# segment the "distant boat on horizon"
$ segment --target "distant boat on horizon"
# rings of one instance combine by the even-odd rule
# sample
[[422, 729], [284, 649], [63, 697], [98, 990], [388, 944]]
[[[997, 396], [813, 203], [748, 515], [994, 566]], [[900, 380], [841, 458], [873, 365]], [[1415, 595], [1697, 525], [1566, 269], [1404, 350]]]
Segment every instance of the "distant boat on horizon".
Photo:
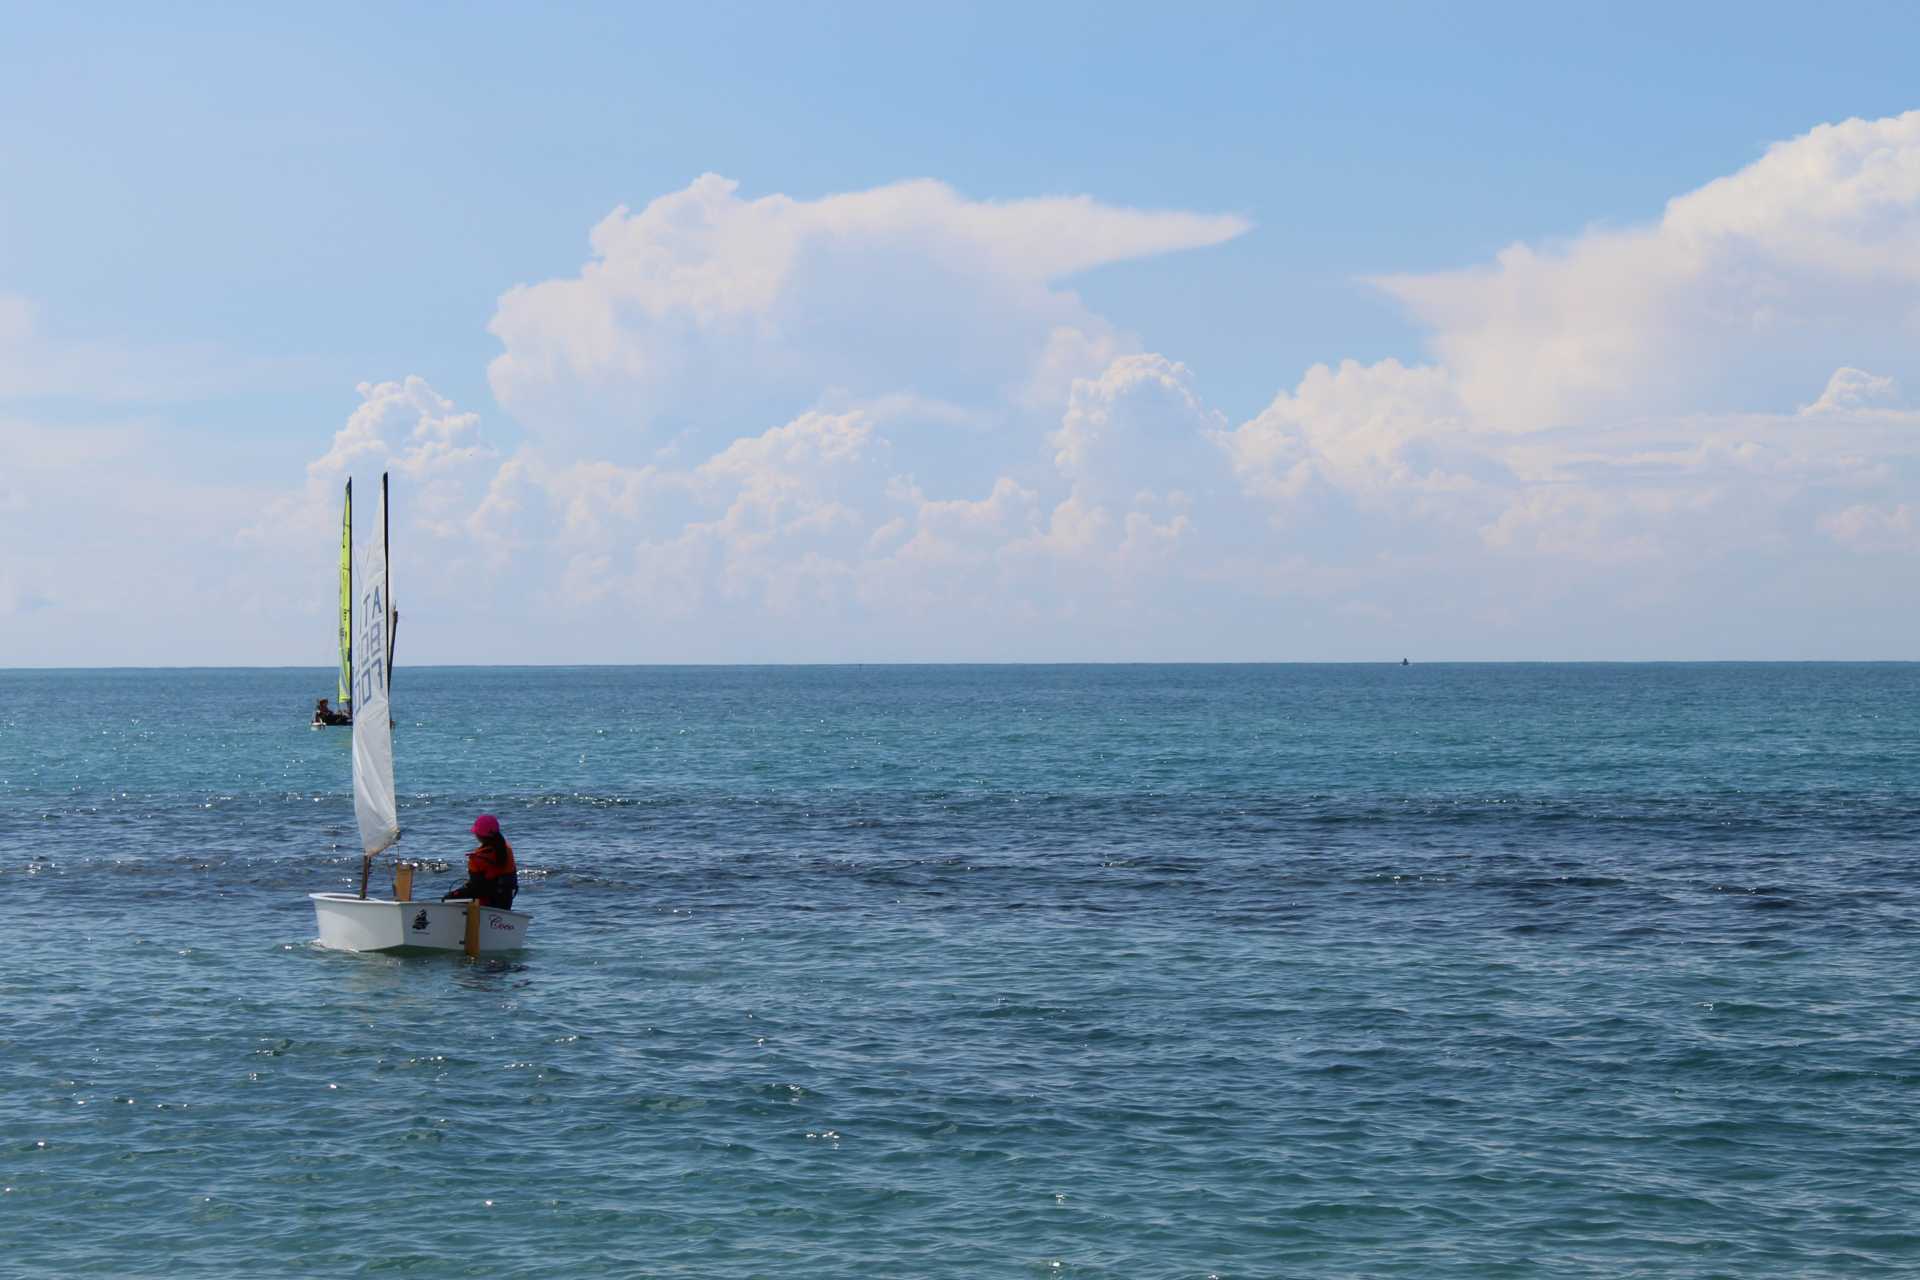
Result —
[[353, 640], [352, 629], [353, 579], [352, 552], [352, 481], [350, 476], [345, 483], [339, 576], [338, 671], [335, 706], [329, 709], [325, 697], [317, 701], [310, 727], [350, 726], [352, 722], [353, 674], [352, 665]]

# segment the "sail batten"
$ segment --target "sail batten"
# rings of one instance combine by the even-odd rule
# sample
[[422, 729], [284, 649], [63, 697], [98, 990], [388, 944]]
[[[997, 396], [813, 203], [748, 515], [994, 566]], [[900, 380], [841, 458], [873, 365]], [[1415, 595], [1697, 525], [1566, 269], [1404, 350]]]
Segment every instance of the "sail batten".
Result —
[[355, 809], [364, 853], [369, 860], [399, 839], [394, 779], [389, 693], [389, 598], [387, 576], [385, 479], [383, 475], [380, 513], [369, 536], [357, 550], [354, 576], [353, 625], [353, 770]]

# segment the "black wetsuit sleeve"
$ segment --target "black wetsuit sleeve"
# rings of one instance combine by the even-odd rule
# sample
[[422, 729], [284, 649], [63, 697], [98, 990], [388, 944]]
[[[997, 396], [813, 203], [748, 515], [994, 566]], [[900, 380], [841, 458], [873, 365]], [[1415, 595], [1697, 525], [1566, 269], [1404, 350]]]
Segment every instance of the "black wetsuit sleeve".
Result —
[[476, 898], [485, 906], [510, 909], [518, 889], [517, 874], [510, 873], [499, 877], [486, 877], [470, 875], [466, 882], [447, 893], [442, 900], [458, 898]]

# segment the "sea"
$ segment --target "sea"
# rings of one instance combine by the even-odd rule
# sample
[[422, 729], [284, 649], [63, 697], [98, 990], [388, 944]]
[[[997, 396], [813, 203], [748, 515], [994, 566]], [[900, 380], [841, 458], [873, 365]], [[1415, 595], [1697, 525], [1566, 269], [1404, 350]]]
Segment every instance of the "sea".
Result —
[[309, 893], [358, 886], [348, 731], [307, 726], [330, 669], [0, 671], [0, 1276], [204, 1277], [1710, 1277], [1920, 1275], [1920, 664], [1354, 665], [405, 668], [392, 686], [402, 855], [423, 863], [415, 895], [437, 897], [460, 879], [474, 816], [495, 813], [517, 851], [532, 943], [511, 958], [361, 956], [318, 948]]

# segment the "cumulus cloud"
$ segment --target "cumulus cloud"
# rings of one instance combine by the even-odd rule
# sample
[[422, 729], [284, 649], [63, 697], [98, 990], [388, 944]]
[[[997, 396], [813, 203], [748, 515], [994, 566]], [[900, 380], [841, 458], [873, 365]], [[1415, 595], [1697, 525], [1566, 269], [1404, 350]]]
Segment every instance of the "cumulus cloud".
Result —
[[[362, 386], [362, 402], [310, 470], [308, 524], [337, 520], [338, 479], [390, 469], [405, 486], [397, 500], [397, 560], [425, 557], [436, 566], [435, 580], [398, 593], [409, 619], [474, 593], [478, 582], [511, 572], [529, 612], [547, 616], [644, 617], [650, 626], [710, 626], [719, 615], [836, 620], [838, 638], [877, 627], [920, 640], [974, 626], [989, 612], [1044, 628], [1070, 617], [1098, 629], [1104, 608], [1172, 569], [1200, 533], [1226, 527], [1225, 512], [1206, 505], [1234, 497], [1229, 468], [1210, 438], [1224, 423], [1199, 401], [1185, 367], [1157, 356], [1131, 356], [1075, 384], [1045, 441], [1049, 463], [1024, 480], [1005, 470], [971, 493], [929, 488], [914, 471], [933, 457], [915, 437], [925, 406], [906, 398], [842, 411], [812, 410], [694, 458], [626, 465], [602, 459], [563, 461], [534, 444], [503, 460], [480, 443], [480, 424], [417, 378]], [[294, 522], [282, 511], [267, 523], [279, 537]], [[315, 574], [323, 567], [324, 538], [313, 532]]]
[[[1428, 327], [1432, 362], [1411, 368], [1393, 360], [1316, 367], [1253, 419], [1216, 436], [1245, 495], [1266, 505], [1280, 534], [1331, 560], [1335, 543], [1390, 557], [1405, 549], [1441, 547], [1465, 608], [1476, 576], [1515, 583], [1516, 598], [1480, 614], [1503, 627], [1582, 597], [1691, 612], [1762, 563], [1783, 580], [1838, 582], [1820, 569], [1838, 546], [1870, 555], [1913, 555], [1910, 504], [1897, 500], [1920, 483], [1920, 418], [1901, 397], [1920, 343], [1920, 112], [1823, 127], [1773, 147], [1745, 170], [1675, 199], [1648, 227], [1592, 230], [1555, 245], [1513, 245], [1486, 266], [1378, 281]], [[1384, 574], [1371, 587], [1346, 579], [1354, 593], [1386, 591]]]
[[[1285, 504], [1303, 497], [1313, 483], [1366, 498], [1461, 490], [1472, 486], [1467, 472], [1475, 467], [1452, 441], [1468, 432], [1469, 421], [1447, 370], [1433, 366], [1409, 368], [1391, 359], [1369, 366], [1345, 360], [1337, 370], [1319, 364], [1309, 370], [1292, 393], [1282, 392], [1260, 415], [1218, 438], [1248, 492]], [[1453, 453], [1462, 459], [1450, 467]]]
[[1882, 553], [1911, 556], [1920, 553], [1920, 510], [1907, 502], [1890, 506], [1857, 504], [1822, 517], [1819, 522], [1820, 529], [1835, 541], [1853, 550], [1864, 553]]
[[1820, 396], [1800, 411], [1805, 414], [1834, 414], [1879, 408], [1897, 408], [1900, 393], [1893, 377], [1878, 376], [1850, 367], [1843, 367], [1834, 372]]
[[359, 402], [333, 436], [326, 451], [307, 465], [305, 483], [297, 493], [286, 493], [240, 527], [238, 538], [246, 545], [319, 548], [338, 522], [341, 492], [346, 478], [360, 480], [356, 502], [364, 516], [374, 510], [373, 486], [382, 472], [392, 473], [408, 489], [407, 518], [416, 533], [436, 540], [448, 554], [461, 550], [480, 529], [474, 518], [480, 499], [495, 485], [502, 455], [481, 437], [479, 414], [460, 410], [417, 375], [402, 379], [358, 384]]
[[1591, 230], [1557, 246], [1512, 245], [1487, 266], [1429, 274], [1383, 277], [1377, 282], [1431, 329], [1430, 345], [1477, 424], [1491, 430], [1525, 432], [1644, 414], [1754, 409], [1792, 393], [1840, 364], [1910, 361], [1920, 329], [1920, 111], [1886, 119], [1826, 125], [1774, 146], [1742, 171], [1671, 200], [1660, 221], [1645, 227]]
[[543, 440], [573, 449], [592, 447], [621, 460], [642, 460], [664, 441], [685, 435], [713, 444], [816, 406], [828, 390], [851, 402], [902, 393], [959, 405], [1008, 395], [1041, 400], [1105, 366], [1129, 341], [1060, 283], [1079, 272], [1126, 259], [1219, 243], [1248, 229], [1241, 217], [1115, 208], [1081, 197], [988, 202], [968, 200], [940, 182], [914, 181], [808, 201], [777, 195], [745, 200], [735, 182], [710, 174], [636, 212], [617, 208], [589, 235], [592, 256], [577, 276], [514, 288], [503, 297], [490, 327], [505, 348], [488, 370], [500, 404]]
[[341, 479], [359, 469], [364, 475], [387, 470], [409, 482], [413, 519], [438, 538], [453, 538], [465, 531], [475, 487], [488, 480], [500, 456], [481, 436], [479, 414], [461, 411], [418, 376], [357, 386], [362, 402], [336, 434], [329, 452], [308, 467], [309, 491], [333, 492]]
[[1096, 377], [1073, 382], [1061, 426], [1052, 436], [1055, 466], [1081, 493], [1115, 499], [1192, 487], [1197, 467], [1211, 472], [1211, 459], [1200, 463], [1204, 434], [1223, 425], [1219, 414], [1207, 409], [1194, 391], [1189, 368], [1155, 353], [1117, 358]]
[[326, 480], [349, 472], [356, 463], [397, 470], [415, 479], [424, 479], [494, 456], [493, 450], [477, 439], [479, 414], [460, 411], [419, 376], [409, 376], [402, 380], [359, 384], [357, 390], [363, 401], [335, 436], [328, 452], [308, 467], [310, 477]]

